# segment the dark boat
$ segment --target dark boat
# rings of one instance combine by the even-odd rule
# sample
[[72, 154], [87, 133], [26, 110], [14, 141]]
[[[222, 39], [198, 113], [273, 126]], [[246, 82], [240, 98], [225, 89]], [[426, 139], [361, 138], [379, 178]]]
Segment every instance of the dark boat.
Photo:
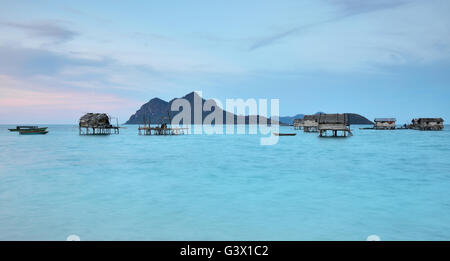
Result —
[[39, 128], [36, 126], [16, 126], [16, 128], [14, 129], [8, 129], [8, 130], [13, 132], [15, 131], [26, 130]]
[[297, 134], [295, 133], [272, 133], [276, 136], [294, 136]]
[[44, 131], [48, 128], [46, 127], [39, 128], [38, 126], [16, 126], [16, 128], [14, 129], [7, 129], [12, 132], [29, 131], [33, 130], [34, 131]]
[[19, 134], [24, 135], [31, 135], [42, 134], [46, 134], [49, 132], [45, 130], [47, 128], [39, 128], [37, 129], [21, 130], [20, 129]]

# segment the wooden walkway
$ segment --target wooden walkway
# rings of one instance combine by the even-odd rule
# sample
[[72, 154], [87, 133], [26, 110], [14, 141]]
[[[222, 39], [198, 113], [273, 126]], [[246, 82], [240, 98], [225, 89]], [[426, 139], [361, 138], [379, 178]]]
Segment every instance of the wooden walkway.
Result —
[[189, 128], [169, 128], [155, 127], [151, 127], [145, 126], [147, 127], [140, 127], [138, 128], [139, 132], [139, 135], [181, 135], [185, 134], [185, 130], [187, 132]]

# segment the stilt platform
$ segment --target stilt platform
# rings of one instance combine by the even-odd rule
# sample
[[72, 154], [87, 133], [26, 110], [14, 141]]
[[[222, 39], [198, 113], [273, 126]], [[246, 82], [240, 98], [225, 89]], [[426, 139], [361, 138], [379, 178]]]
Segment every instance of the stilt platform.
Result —
[[107, 127], [79, 127], [79, 135], [102, 135], [119, 134], [119, 131], [120, 127], [116, 126], [111, 126]]
[[[319, 137], [342, 137], [353, 136], [353, 135], [350, 129], [348, 128], [330, 128], [326, 129], [319, 129]], [[339, 136], [339, 131], [342, 134], [340, 135]], [[327, 135], [329, 134], [330, 131], [331, 133], [331, 135]]]
[[151, 127], [146, 126], [146, 127], [138, 127], [139, 135], [181, 135], [185, 134], [185, 131], [187, 133], [189, 128], [175, 128], [155, 127]]

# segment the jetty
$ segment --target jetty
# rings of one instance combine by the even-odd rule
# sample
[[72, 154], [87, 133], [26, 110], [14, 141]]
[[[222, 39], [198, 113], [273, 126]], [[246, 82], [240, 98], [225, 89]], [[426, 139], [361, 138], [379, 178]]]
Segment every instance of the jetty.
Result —
[[102, 135], [119, 134], [120, 127], [118, 125], [118, 120], [116, 117], [116, 126], [111, 125], [111, 117], [105, 113], [87, 113], [81, 117], [79, 121], [79, 135]]
[[168, 127], [166, 123], [164, 123], [159, 126], [155, 127], [151, 127], [150, 125], [141, 127], [138, 128], [139, 134], [140, 135], [181, 135], [185, 134], [185, 130], [187, 132], [189, 128], [185, 127], [186, 128], [180, 127], [178, 128]]
[[[329, 136], [328, 133], [331, 132], [331, 137], [345, 137], [353, 135], [349, 127], [349, 122], [346, 114], [319, 114], [318, 117], [318, 125], [319, 137]], [[340, 131], [341, 135], [338, 135]]]
[[146, 114], [143, 115], [143, 118], [144, 126], [141, 127], [139, 124], [138, 131], [139, 135], [147, 135], [145, 136], [155, 135], [159, 136], [164, 135], [162, 136], [171, 135], [182, 135], [186, 133], [187, 133], [189, 128], [185, 127], [170, 127], [166, 121], [170, 123], [172, 119], [170, 112], [171, 111], [167, 111], [167, 116], [165, 117], [161, 117], [160, 122], [160, 124], [156, 126], [151, 127], [151, 118], [150, 120], [151, 111], [149, 111], [148, 114], [148, 120]]

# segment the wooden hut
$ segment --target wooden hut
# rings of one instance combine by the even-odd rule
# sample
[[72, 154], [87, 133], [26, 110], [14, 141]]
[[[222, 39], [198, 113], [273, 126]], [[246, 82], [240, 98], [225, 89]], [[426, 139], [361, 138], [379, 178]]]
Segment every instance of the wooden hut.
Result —
[[441, 118], [420, 118], [416, 119], [413, 119], [410, 128], [418, 130], [442, 130], [444, 127], [444, 120]]
[[79, 135], [108, 135], [113, 133], [115, 134], [119, 134], [118, 122], [116, 127], [111, 124], [111, 117], [104, 113], [87, 113], [80, 118], [79, 123]]
[[328, 132], [331, 131], [331, 136], [335, 137], [339, 137], [338, 132], [340, 132], [343, 134], [339, 136], [345, 137], [348, 135], [346, 134], [352, 135], [351, 130], [346, 126], [349, 126], [349, 122], [347, 116], [347, 114], [320, 114], [318, 120], [318, 126], [319, 136], [321, 136], [319, 137], [328, 136]]
[[294, 119], [293, 123], [294, 129], [295, 129], [299, 130], [303, 128], [303, 125], [304, 119]]
[[318, 123], [320, 114], [318, 115], [305, 115], [303, 119], [303, 126], [304, 132], [317, 132], [318, 130]]
[[389, 130], [394, 129], [396, 128], [395, 121], [396, 123], [396, 119], [394, 118], [375, 118], [374, 121], [375, 122], [374, 129], [381, 130]]

